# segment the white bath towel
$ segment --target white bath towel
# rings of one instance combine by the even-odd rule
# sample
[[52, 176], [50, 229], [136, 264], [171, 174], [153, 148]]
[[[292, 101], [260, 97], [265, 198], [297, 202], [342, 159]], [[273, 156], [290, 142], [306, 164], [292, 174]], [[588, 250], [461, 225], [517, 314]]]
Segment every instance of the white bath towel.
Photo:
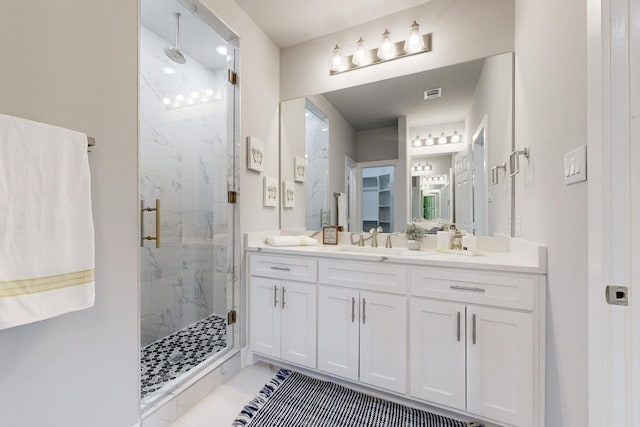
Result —
[[318, 244], [317, 240], [313, 238], [302, 235], [298, 236], [266, 236], [266, 243], [272, 246], [314, 246]]
[[94, 233], [91, 208], [90, 177], [87, 152], [87, 137], [81, 133], [23, 119], [0, 114], [0, 330], [53, 317], [68, 312], [89, 308], [94, 305]]

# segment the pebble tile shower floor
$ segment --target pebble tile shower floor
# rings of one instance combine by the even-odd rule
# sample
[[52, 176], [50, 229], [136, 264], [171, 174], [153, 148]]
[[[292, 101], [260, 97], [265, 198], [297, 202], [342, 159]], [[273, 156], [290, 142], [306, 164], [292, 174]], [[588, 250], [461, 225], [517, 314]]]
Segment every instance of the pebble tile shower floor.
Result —
[[141, 353], [141, 397], [144, 399], [161, 389], [164, 385], [190, 370], [212, 355], [226, 348], [226, 319], [217, 315], [213, 315], [187, 327], [142, 348]]

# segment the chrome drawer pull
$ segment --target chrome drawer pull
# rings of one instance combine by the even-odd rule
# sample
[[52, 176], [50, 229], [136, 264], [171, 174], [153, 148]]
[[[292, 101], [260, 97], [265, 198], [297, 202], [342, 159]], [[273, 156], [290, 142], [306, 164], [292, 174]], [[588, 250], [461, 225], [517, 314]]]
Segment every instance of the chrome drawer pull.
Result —
[[366, 300], [364, 297], [362, 300], [362, 320], [363, 326], [366, 322]]
[[457, 312], [457, 341], [460, 342], [461, 336], [461, 312]]
[[483, 288], [477, 287], [468, 287], [456, 285], [452, 285], [451, 284], [450, 289], [466, 291], [479, 292], [483, 293], [483, 292], [487, 291]]
[[352, 309], [351, 318], [353, 324], [355, 321], [355, 299], [356, 298], [352, 297]]
[[288, 267], [271, 266], [270, 268], [273, 270], [284, 271], [290, 271], [292, 270]]
[[281, 304], [282, 302], [281, 306], [283, 310], [285, 307], [285, 288], [283, 285], [282, 290], [282, 299]]
[[475, 346], [477, 337], [476, 334], [476, 314], [473, 314], [472, 317], [472, 342]]
[[276, 286], [274, 286], [274, 292], [273, 299], [274, 307], [278, 308], [277, 307], [278, 301], [277, 302], [277, 297], [278, 287]]

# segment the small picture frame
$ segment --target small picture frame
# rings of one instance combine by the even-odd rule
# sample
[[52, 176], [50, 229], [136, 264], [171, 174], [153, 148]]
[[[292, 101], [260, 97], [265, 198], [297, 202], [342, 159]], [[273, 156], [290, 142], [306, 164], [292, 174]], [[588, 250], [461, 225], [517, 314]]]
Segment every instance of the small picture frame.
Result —
[[247, 169], [255, 171], [260, 172], [264, 171], [264, 144], [260, 139], [250, 136], [247, 139]]
[[306, 170], [306, 160], [304, 157], [296, 156], [294, 158], [294, 182], [305, 182]]
[[295, 183], [292, 181], [283, 181], [283, 188], [282, 192], [283, 196], [283, 208], [295, 208]]
[[337, 245], [338, 243], [338, 231], [339, 227], [337, 226], [324, 226], [323, 229], [323, 245]]
[[265, 207], [276, 207], [278, 204], [278, 183], [277, 179], [269, 176], [263, 176], [263, 203]]

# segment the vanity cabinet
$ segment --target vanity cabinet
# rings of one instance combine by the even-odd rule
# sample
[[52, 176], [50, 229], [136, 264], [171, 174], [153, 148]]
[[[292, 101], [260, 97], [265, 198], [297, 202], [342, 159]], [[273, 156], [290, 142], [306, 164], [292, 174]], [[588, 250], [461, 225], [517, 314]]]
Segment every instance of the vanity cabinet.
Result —
[[[258, 266], [251, 271], [267, 276], [275, 276], [279, 278], [252, 276], [250, 287], [250, 345], [253, 350], [262, 354], [282, 359], [303, 366], [316, 368], [316, 291], [315, 280], [315, 260], [310, 268], [304, 268], [306, 260], [266, 257], [255, 257], [251, 266]], [[310, 282], [282, 280], [287, 274]], [[307, 271], [303, 275], [300, 270]]]
[[318, 369], [328, 373], [400, 393], [406, 393], [406, 297], [339, 287], [320, 285], [318, 297]]
[[[417, 398], [445, 405], [512, 425], [533, 426], [534, 386], [535, 367], [534, 360], [534, 319], [533, 306], [536, 284], [531, 277], [498, 275], [471, 276], [464, 272], [454, 271], [445, 272], [432, 269], [413, 269], [411, 276], [411, 294], [410, 349], [411, 395]], [[423, 298], [423, 296], [435, 296], [453, 301]]]
[[314, 369], [320, 372], [455, 412], [496, 425], [524, 427], [540, 427], [544, 425], [544, 274], [517, 267], [502, 271], [497, 267], [488, 268], [483, 259], [453, 267], [407, 259], [392, 260], [388, 257], [372, 257], [368, 260], [325, 252], [310, 252], [305, 255], [251, 254], [249, 258], [250, 273], [249, 298], [250, 348], [256, 355]]

